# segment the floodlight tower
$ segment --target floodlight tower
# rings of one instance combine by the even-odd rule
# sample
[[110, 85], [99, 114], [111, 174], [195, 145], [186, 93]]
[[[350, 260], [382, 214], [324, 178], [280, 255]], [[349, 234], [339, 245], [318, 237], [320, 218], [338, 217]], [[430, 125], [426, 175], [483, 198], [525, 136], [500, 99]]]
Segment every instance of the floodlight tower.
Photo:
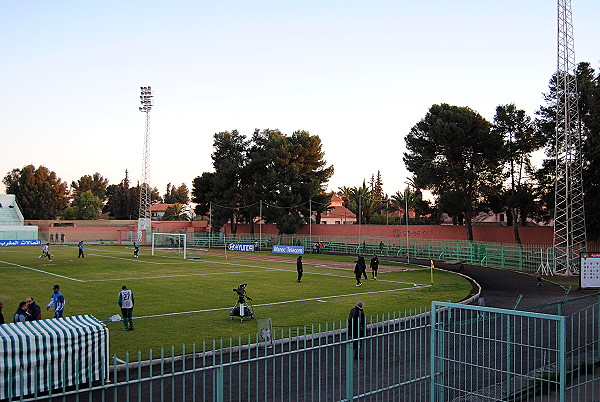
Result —
[[140, 187], [140, 198], [137, 241], [141, 243], [143, 239], [143, 231], [149, 229], [151, 224], [151, 217], [149, 209], [151, 202], [150, 171], [150, 113], [152, 106], [152, 93], [150, 86], [140, 87], [140, 104], [139, 111], [145, 113], [145, 129], [142, 173]]
[[574, 40], [571, 4], [571, 0], [558, 0], [558, 34], [557, 47], [558, 63], [556, 75], [556, 169], [555, 192], [554, 233], [553, 247], [554, 259], [554, 272], [558, 274], [570, 275], [579, 273], [579, 253], [586, 251], [586, 237], [582, 174], [581, 139], [581, 130], [578, 107], [575, 68]]

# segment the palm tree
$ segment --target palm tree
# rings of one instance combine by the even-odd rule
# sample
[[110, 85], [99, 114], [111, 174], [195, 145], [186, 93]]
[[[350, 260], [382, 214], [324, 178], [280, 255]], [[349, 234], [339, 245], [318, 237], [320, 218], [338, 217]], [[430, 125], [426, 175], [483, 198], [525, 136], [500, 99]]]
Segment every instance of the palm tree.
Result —
[[311, 215], [314, 210], [315, 214], [315, 223], [319, 225], [323, 214], [335, 208], [331, 205], [331, 200], [334, 193], [325, 194], [327, 193], [321, 193], [312, 198], [312, 208]]
[[411, 191], [409, 184], [402, 194], [400, 191], [391, 196], [391, 205], [394, 211], [404, 211], [404, 219], [405, 223], [408, 222], [408, 211], [412, 210], [415, 211], [421, 199], [421, 193], [416, 191]]
[[374, 199], [372, 193], [363, 180], [363, 185], [360, 187], [354, 187], [350, 189], [351, 193], [351, 200], [348, 207], [351, 210], [356, 214], [360, 223], [370, 223], [372, 214], [380, 208], [381, 204], [379, 200]]
[[186, 221], [190, 220], [189, 208], [187, 205], [183, 205], [178, 203], [175, 203], [167, 208], [164, 215], [162, 220], [167, 221]]
[[337, 195], [342, 199], [344, 207], [349, 208], [349, 205], [351, 200], [353, 196], [353, 192], [354, 188], [351, 188], [343, 186], [344, 187], [339, 187], [338, 190]]

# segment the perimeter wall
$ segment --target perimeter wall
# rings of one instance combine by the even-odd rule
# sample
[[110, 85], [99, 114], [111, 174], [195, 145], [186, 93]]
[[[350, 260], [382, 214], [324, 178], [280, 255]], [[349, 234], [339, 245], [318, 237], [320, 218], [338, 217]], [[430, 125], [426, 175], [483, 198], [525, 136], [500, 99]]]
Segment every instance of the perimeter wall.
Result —
[[[297, 234], [301, 235], [324, 236], [341, 236], [345, 237], [358, 236], [406, 239], [407, 230], [405, 225], [318, 225], [314, 224], [301, 227]], [[467, 240], [465, 227], [449, 225], [408, 225], [408, 239], [433, 239]], [[473, 226], [474, 241], [502, 243], [515, 243], [513, 227], [490, 226]], [[553, 227], [519, 227], [519, 232], [522, 244], [553, 244]], [[260, 230], [265, 235], [277, 235], [279, 230], [273, 225], [254, 225], [254, 231], [257, 236]], [[248, 224], [238, 225], [237, 234], [250, 232]], [[229, 225], [223, 229], [225, 233], [230, 234]]]
[[[40, 220], [26, 220], [24, 225], [34, 225], [39, 227], [39, 240], [49, 240], [50, 234], [55, 238], [64, 234], [67, 242], [88, 241], [126, 242], [132, 239], [133, 233], [137, 231], [137, 220], [106, 220], [84, 221]], [[317, 237], [322, 236], [324, 241], [330, 236], [341, 237], [366, 237], [407, 239], [407, 227], [403, 225], [341, 225], [314, 224], [302, 226], [296, 234]], [[450, 225], [408, 225], [408, 239], [413, 240], [431, 240], [436, 239], [459, 240], [467, 240], [465, 227]], [[209, 229], [209, 221], [152, 221], [152, 232], [178, 232], [192, 234], [208, 233]], [[473, 226], [474, 241], [515, 244], [513, 227], [495, 226]], [[519, 232], [522, 244], [553, 244], [553, 227], [519, 227]], [[254, 224], [254, 236], [261, 234], [268, 236], [275, 237], [279, 232], [275, 225], [269, 224], [258, 225]], [[250, 233], [249, 224], [239, 224], [237, 230], [237, 235], [245, 235]], [[220, 231], [230, 236], [231, 232], [228, 224]]]

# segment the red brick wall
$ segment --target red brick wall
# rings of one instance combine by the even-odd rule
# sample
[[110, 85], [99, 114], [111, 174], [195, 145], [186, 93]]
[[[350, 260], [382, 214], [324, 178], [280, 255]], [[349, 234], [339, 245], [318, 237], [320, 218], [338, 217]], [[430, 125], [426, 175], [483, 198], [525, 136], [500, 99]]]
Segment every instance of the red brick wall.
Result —
[[[302, 235], [325, 236], [335, 236], [350, 237], [355, 236], [399, 238], [406, 238], [406, 226], [402, 225], [312, 225], [312, 228], [304, 225], [297, 233]], [[465, 226], [442, 225], [409, 225], [409, 239], [434, 239], [467, 240]], [[514, 243], [514, 233], [512, 227], [473, 226], [473, 232], [474, 240], [487, 242]], [[553, 227], [519, 227], [520, 238], [523, 244], [552, 244], [553, 238]], [[266, 225], [262, 226], [262, 233], [277, 235], [278, 231], [275, 225]], [[238, 225], [238, 234], [249, 233], [249, 225]], [[259, 234], [259, 226], [255, 225], [255, 233]], [[223, 230], [229, 234], [229, 225]]]

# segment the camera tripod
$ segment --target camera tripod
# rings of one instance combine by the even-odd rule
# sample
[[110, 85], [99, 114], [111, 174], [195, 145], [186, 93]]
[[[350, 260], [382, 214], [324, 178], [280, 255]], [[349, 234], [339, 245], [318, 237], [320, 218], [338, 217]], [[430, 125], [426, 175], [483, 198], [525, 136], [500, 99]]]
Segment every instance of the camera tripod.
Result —
[[230, 315], [230, 321], [234, 317], [239, 317], [242, 322], [245, 319], [249, 319], [254, 318], [253, 307], [251, 303], [252, 299], [251, 299], [246, 296], [239, 296], [238, 300], [232, 309]]

